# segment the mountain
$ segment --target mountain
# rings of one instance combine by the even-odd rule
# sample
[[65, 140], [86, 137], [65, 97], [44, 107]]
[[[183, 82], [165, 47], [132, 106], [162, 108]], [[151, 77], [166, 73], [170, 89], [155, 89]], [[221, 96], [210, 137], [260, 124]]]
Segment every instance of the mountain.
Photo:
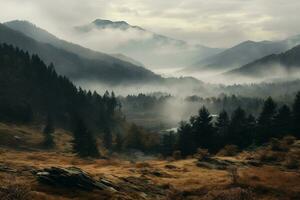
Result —
[[121, 53], [117, 54], [109, 54], [112, 56], [123, 61], [128, 62], [134, 65], [144, 67], [144, 64], [127, 56], [123, 54], [119, 54]]
[[[4, 23], [4, 24], [10, 28], [23, 33], [24, 34], [40, 42], [47, 43], [59, 48], [63, 49], [82, 56], [89, 59], [107, 59], [107, 54], [102, 53], [94, 51], [91, 50], [75, 44], [62, 40], [58, 38], [52, 34], [41, 28], [27, 21], [16, 20], [15, 20]], [[112, 56], [116, 58], [135, 65], [139, 66], [143, 66], [144, 65], [135, 60], [124, 55], [120, 54], [114, 54], [110, 56]]]
[[[223, 50], [220, 49], [212, 48], [200, 45], [191, 45], [184, 41], [175, 39], [150, 31], [138, 26], [134, 26], [124, 21], [114, 21], [98, 19], [90, 23], [85, 25], [74, 27], [74, 35], [77, 35], [77, 43], [79, 43], [90, 48], [103, 51], [105, 49], [110, 52], [122, 53], [142, 62], [149, 68], [178, 67], [186, 66], [192, 63], [197, 59], [213, 55]], [[81, 37], [88, 38], [82, 42]]]
[[100, 19], [96, 19], [91, 23], [86, 25], [74, 27], [79, 31], [86, 32], [88, 32], [94, 29], [95, 28], [101, 29], [112, 28], [124, 30], [127, 30], [132, 28], [135, 29], [145, 31], [145, 30], [138, 26], [132, 26], [126, 22], [124, 21], [115, 21]]
[[299, 45], [283, 53], [279, 54], [275, 54], [269, 55], [250, 63], [239, 68], [228, 72], [223, 75], [229, 76], [244, 77], [251, 77], [256, 78], [260, 77], [265, 78], [278, 76], [283, 78], [285, 75], [290, 76], [299, 75], [300, 69], [300, 45]]
[[43, 122], [47, 116], [51, 116], [55, 122], [56, 126], [61, 126], [67, 128], [71, 128], [71, 119], [77, 115], [85, 119], [91, 128], [102, 129], [104, 124], [105, 120], [112, 120], [111, 117], [117, 107], [114, 95], [107, 94], [102, 97], [96, 93], [87, 92], [76, 88], [68, 78], [58, 75], [52, 65], [48, 67], [38, 56], [29, 54], [29, 53], [9, 45], [4, 44], [0, 44], [0, 120], [11, 122]]
[[281, 53], [299, 44], [300, 44], [300, 36], [296, 36], [282, 41], [262, 41], [260, 42], [248, 41], [241, 43], [218, 54], [204, 59], [201, 59], [190, 67], [186, 68], [185, 71], [209, 71], [209, 70], [222, 72], [234, 69], [249, 63], [253, 61], [268, 55]]
[[52, 61], [56, 67], [57, 72], [60, 74], [65, 75], [73, 80], [83, 80], [87, 81], [90, 80], [113, 84], [118, 84], [126, 82], [132, 82], [130, 83], [141, 82], [156, 81], [161, 79], [161, 77], [146, 69], [121, 60], [109, 55], [90, 50], [74, 44], [61, 40], [39, 28], [32, 29], [25, 23], [21, 22], [22, 26], [18, 26], [19, 22], [14, 24], [10, 22], [10, 26], [17, 27], [23, 31], [27, 30], [26, 35], [10, 28], [6, 25], [0, 24], [0, 43], [5, 43], [14, 45], [32, 54], [37, 54], [49, 65]]

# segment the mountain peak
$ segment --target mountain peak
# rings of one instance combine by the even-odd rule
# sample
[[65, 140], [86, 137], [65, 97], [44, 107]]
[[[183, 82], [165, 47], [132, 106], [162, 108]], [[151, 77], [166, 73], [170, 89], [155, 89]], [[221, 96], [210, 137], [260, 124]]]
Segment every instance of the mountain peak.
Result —
[[12, 25], [21, 26], [19, 25], [30, 27], [35, 27], [37, 26], [29, 21], [25, 20], [13, 20], [11, 21], [5, 22], [4, 24], [8, 25]]
[[92, 22], [92, 23], [96, 25], [108, 25], [113, 24], [126, 25], [131, 26], [125, 21], [114, 21], [103, 19], [97, 19]]
[[91, 24], [99, 29], [112, 28], [117, 29], [126, 30], [130, 28], [133, 28], [141, 30], [143, 29], [137, 26], [133, 26], [129, 24], [125, 21], [114, 21], [103, 19], [95, 19]]

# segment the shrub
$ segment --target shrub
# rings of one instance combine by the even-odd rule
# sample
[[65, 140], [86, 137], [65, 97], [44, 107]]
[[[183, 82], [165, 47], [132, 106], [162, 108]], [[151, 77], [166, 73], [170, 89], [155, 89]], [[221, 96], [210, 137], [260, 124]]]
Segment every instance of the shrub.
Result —
[[208, 149], [204, 149], [198, 148], [197, 151], [197, 153], [193, 156], [199, 160], [199, 161], [204, 160], [208, 158], [209, 158], [210, 154], [209, 155]]
[[293, 145], [295, 143], [296, 139], [294, 136], [285, 136], [283, 139], [283, 140], [285, 143], [285, 144], [289, 145]]
[[217, 155], [222, 156], [234, 156], [238, 154], [239, 150], [238, 146], [234, 145], [226, 145], [224, 148], [219, 151]]
[[284, 162], [283, 163], [284, 166], [289, 169], [298, 169], [300, 165], [299, 161], [299, 157], [300, 157], [298, 154], [294, 153], [290, 153], [286, 155], [286, 158]]
[[283, 161], [285, 158], [285, 153], [281, 152], [275, 152], [268, 150], [263, 150], [259, 152], [258, 153], [258, 157], [257, 159], [262, 162], [276, 162]]
[[182, 158], [181, 153], [181, 151], [174, 151], [173, 154], [173, 156], [172, 156], [174, 160], [180, 160]]
[[287, 152], [289, 149], [285, 142], [279, 141], [280, 140], [276, 138], [272, 138], [270, 142], [270, 144], [271, 150], [276, 151], [282, 151]]

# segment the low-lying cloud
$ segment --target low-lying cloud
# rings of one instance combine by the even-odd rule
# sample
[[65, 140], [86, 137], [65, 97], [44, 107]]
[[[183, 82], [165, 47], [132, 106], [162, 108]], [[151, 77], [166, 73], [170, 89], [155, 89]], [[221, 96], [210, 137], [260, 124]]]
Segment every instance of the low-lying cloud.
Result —
[[153, 31], [191, 42], [203, 44], [210, 46], [221, 47], [229, 47], [239, 42], [246, 40], [251, 40], [280, 39], [300, 33], [300, 27], [296, 25], [300, 16], [299, 10], [300, 6], [300, 1], [296, 0], [217, 0], [203, 1], [205, 0], [145, 0], [141, 1], [135, 0], [129, 0], [125, 1], [121, 0], [56, 0], [51, 1], [45, 0], [0, 0], [0, 21], [2, 22], [17, 19], [23, 19], [28, 20], [48, 30], [61, 37], [69, 38], [63, 33], [66, 26], [75, 26], [90, 22], [97, 18], [102, 18], [114, 20], [123, 20], [127, 21], [131, 24], [141, 26]]

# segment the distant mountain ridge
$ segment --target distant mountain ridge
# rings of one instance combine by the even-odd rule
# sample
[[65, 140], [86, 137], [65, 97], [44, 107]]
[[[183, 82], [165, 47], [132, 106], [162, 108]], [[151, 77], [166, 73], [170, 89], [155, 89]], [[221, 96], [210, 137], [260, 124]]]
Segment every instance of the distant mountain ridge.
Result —
[[95, 28], [98, 29], [119, 29], [121, 30], [136, 29], [134, 30], [150, 33], [154, 34], [152, 35], [157, 39], [161, 39], [161, 41], [166, 42], [170, 41], [175, 43], [178, 45], [186, 45], [186, 42], [184, 41], [171, 38], [164, 36], [159, 34], [153, 33], [142, 28], [138, 26], [135, 26], [131, 25], [124, 21], [114, 21], [102, 19], [96, 19], [91, 23], [86, 25], [80, 26], [76, 26], [75, 29], [84, 32], [88, 32]]
[[78, 54], [89, 59], [106, 59], [107, 56], [111, 56], [129, 63], [139, 66], [143, 66], [143, 64], [138, 62], [133, 59], [121, 54], [110, 55], [99, 52], [93, 51], [89, 49], [67, 41], [58, 38], [54, 35], [39, 27], [31, 23], [32, 22], [18, 20], [15, 20], [4, 23], [4, 24], [12, 29], [19, 31], [28, 36], [40, 42], [47, 43], [48, 43], [56, 47], [69, 51], [73, 53]]
[[190, 67], [186, 68], [185, 71], [207, 71], [209, 70], [222, 72], [234, 69], [247, 64], [265, 56], [272, 54], [276, 54], [281, 53], [299, 44], [300, 44], [300, 35], [292, 38], [289, 38], [285, 40], [279, 41], [264, 41], [258, 42], [250, 41], [246, 41], [224, 51], [218, 54], [201, 60], [197, 62]]
[[[185, 66], [192, 63], [201, 56], [202, 58], [213, 55], [222, 51], [223, 49], [212, 48], [201, 45], [192, 45], [182, 40], [175, 39], [170, 37], [147, 30], [139, 26], [134, 26], [124, 21], [114, 21], [101, 19], [97, 19], [92, 22], [85, 25], [74, 27], [75, 33], [82, 37], [97, 38], [89, 43], [87, 46], [92, 45], [93, 49], [98, 48], [101, 50], [101, 45], [104, 35], [102, 32], [109, 31], [116, 31], [116, 35], [119, 35], [124, 38], [130, 38], [127, 40], [119, 43], [117, 41], [115, 45], [110, 51], [115, 52], [119, 52], [140, 61], [149, 67], [160, 66], [158, 67], [173, 66]], [[96, 47], [95, 43], [99, 43], [98, 47]], [[111, 43], [115, 42], [112, 38]]]
[[[89, 50], [78, 45], [72, 44], [54, 37], [48, 37], [48, 34], [41, 35], [39, 39], [38, 37], [40, 32], [32, 35], [32, 37], [38, 38], [35, 40], [18, 31], [12, 29], [5, 25], [0, 24], [0, 43], [4, 43], [11, 44], [20, 48], [33, 54], [37, 54], [47, 63], [53, 62], [59, 74], [65, 75], [69, 77], [73, 80], [78, 80], [82, 79], [87, 80], [91, 79], [100, 81], [111, 84], [118, 84], [124, 82], [143, 82], [160, 80], [161, 77], [148, 70], [120, 60], [109, 55]], [[36, 40], [44, 40], [48, 39], [51, 44], [47, 44]]]
[[132, 28], [140, 30], [145, 31], [144, 29], [138, 26], [133, 26], [124, 21], [114, 21], [102, 19], [96, 19], [91, 23], [86, 25], [78, 26], [74, 27], [79, 31], [81, 31], [85, 32], [90, 31], [95, 27], [99, 29], [111, 28], [115, 28], [119, 29], [126, 30], [130, 28]]
[[[42, 29], [28, 22], [20, 21], [8, 22], [4, 25], [0, 24], [0, 43], [5, 43], [10, 44], [30, 53], [31, 54], [38, 54], [47, 65], [53, 62], [57, 72], [70, 78], [78, 84], [89, 85], [89, 83], [95, 85], [104, 83], [105, 87], [109, 85], [113, 87], [118, 86], [131, 85], [138, 88], [142, 85], [145, 86], [149, 84], [153, 85], [153, 87], [163, 86], [167, 88], [175, 88], [181, 85], [187, 85], [191, 86], [202, 87], [203, 82], [191, 77], [171, 78], [164, 78], [142, 67], [142, 63], [133, 60], [132, 59], [121, 54], [111, 55], [106, 54], [91, 50], [75, 44], [62, 40]], [[15, 31], [7, 26], [11, 27], [16, 29]], [[130, 63], [136, 62], [136, 66]]]
[[300, 71], [300, 45], [297, 46], [283, 53], [277, 54], [273, 54], [269, 55], [250, 63], [239, 68], [228, 72], [223, 75], [237, 76], [240, 77], [240, 76], [253, 77], [269, 77], [273, 75], [277, 72], [280, 75], [284, 76], [284, 74], [294, 73], [296, 71]]

